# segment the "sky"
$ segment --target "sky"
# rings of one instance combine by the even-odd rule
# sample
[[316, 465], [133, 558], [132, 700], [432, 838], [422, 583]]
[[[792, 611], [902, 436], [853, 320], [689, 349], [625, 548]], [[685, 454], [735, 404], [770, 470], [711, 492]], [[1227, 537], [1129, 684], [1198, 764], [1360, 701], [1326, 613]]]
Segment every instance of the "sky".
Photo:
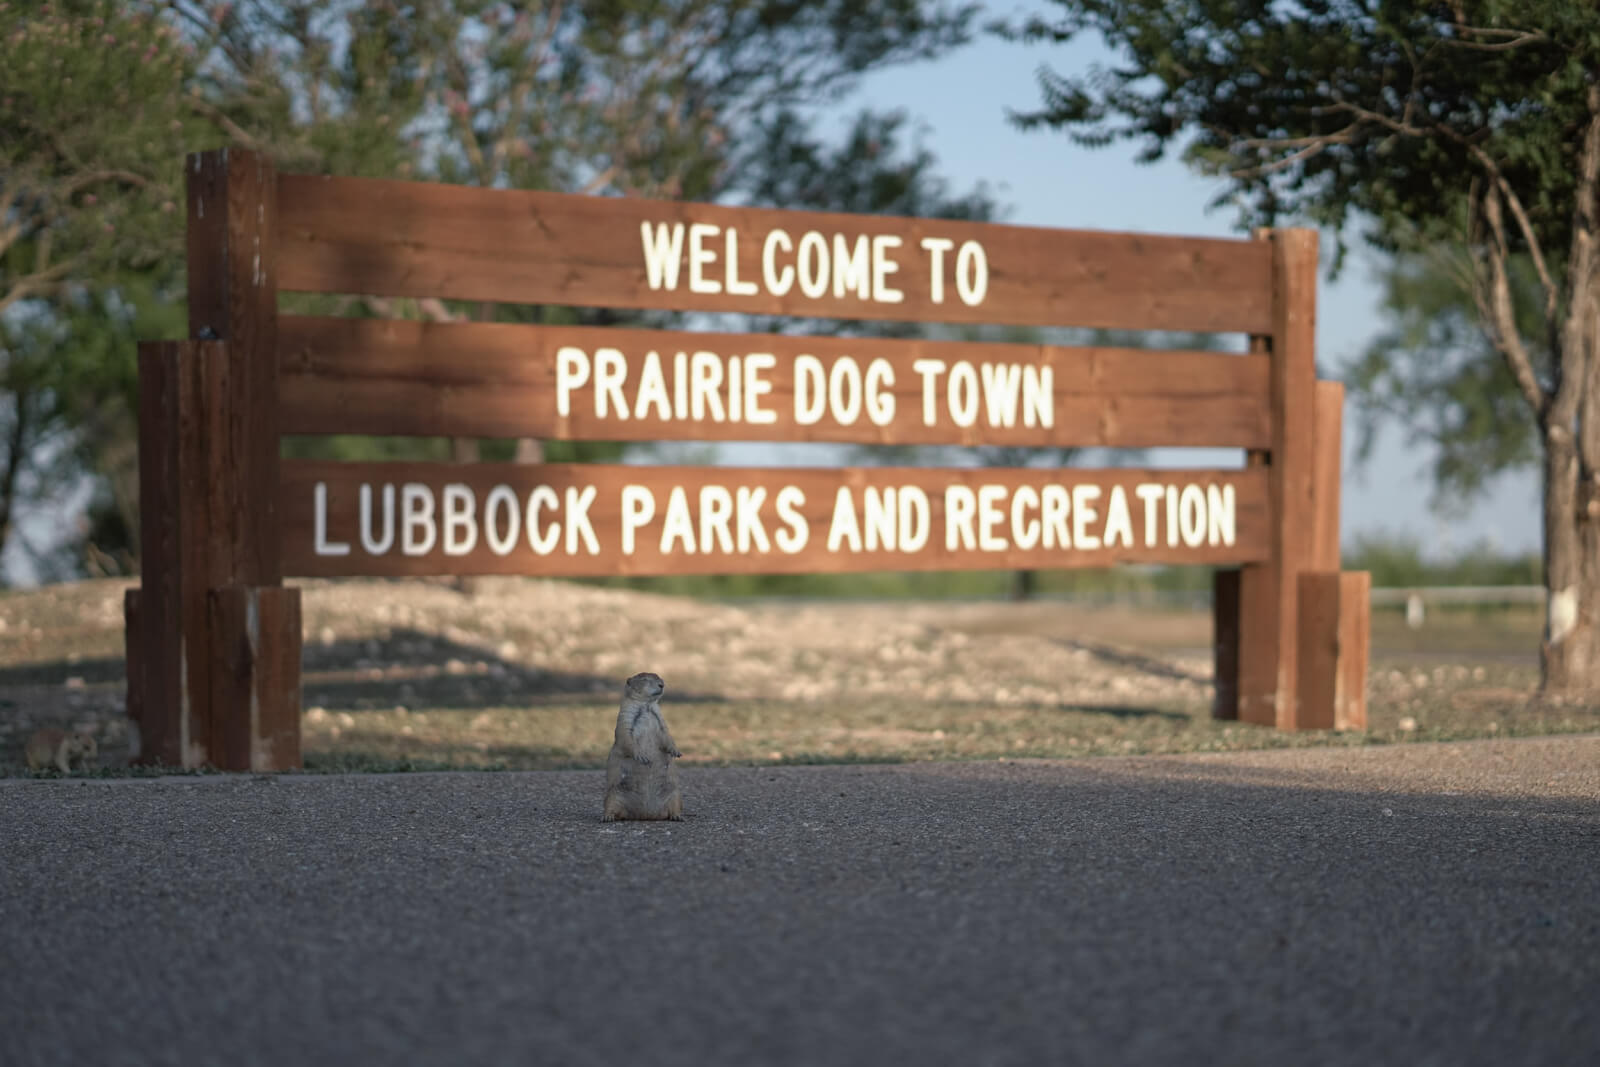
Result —
[[[1135, 145], [1121, 144], [1093, 150], [1076, 146], [1062, 133], [1020, 131], [1006, 121], [1006, 109], [1025, 110], [1038, 106], [1037, 71], [1042, 64], [1068, 72], [1111, 57], [1098, 40], [1035, 46], [985, 38], [934, 62], [891, 69], [870, 76], [847, 104], [905, 111], [918, 126], [955, 191], [987, 182], [995, 199], [1009, 209], [1003, 220], [1013, 224], [1209, 236], [1239, 236], [1232, 208], [1206, 209], [1221, 187], [1172, 159], [1145, 166], [1134, 161]], [[1358, 468], [1354, 463], [1354, 418], [1347, 403], [1342, 538], [1347, 548], [1355, 537], [1397, 534], [1417, 538], [1433, 555], [1447, 556], [1484, 542], [1502, 551], [1537, 551], [1540, 535], [1538, 478], [1533, 468], [1497, 479], [1470, 507], [1442, 516], [1430, 510], [1429, 450], [1408, 443], [1398, 428], [1383, 433], [1370, 460]], [[1337, 280], [1322, 279], [1318, 294], [1317, 361], [1332, 377], [1353, 360], [1382, 326], [1373, 257], [1351, 255]], [[1192, 466], [1216, 461], [1197, 451], [1161, 450], [1149, 458], [1154, 464]], [[989, 4], [986, 17], [1055, 8], [1053, 4]], [[1333, 242], [1324, 234], [1325, 260]]]

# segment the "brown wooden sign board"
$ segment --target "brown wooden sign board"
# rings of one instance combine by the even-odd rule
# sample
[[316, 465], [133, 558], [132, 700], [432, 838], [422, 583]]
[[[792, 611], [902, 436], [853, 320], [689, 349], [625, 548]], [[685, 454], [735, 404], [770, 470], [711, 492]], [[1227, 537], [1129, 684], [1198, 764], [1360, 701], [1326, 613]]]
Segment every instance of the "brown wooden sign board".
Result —
[[573, 576], [733, 573], [807, 573], [882, 570], [1072, 568], [1131, 562], [1238, 564], [1266, 558], [1266, 478], [1261, 470], [1056, 470], [887, 468], [765, 469], [567, 464], [397, 464], [285, 461], [281, 506], [285, 568], [302, 576], [486, 574]]
[[284, 433], [468, 436], [595, 440], [813, 441], [888, 444], [978, 444], [1041, 447], [1266, 446], [1270, 439], [1269, 360], [1261, 355], [1060, 346], [364, 319], [284, 317], [279, 323], [280, 400]]
[[1262, 333], [1272, 327], [1271, 249], [1252, 241], [1050, 229], [955, 221], [868, 216], [459, 187], [401, 181], [284, 175], [278, 181], [278, 283], [284, 290], [640, 309], [735, 312], [762, 315]]
[[[146, 536], [141, 589], [126, 598], [129, 701], [153, 760], [265, 771], [299, 765], [299, 601], [282, 576], [508, 574], [561, 576], [1074, 567], [1143, 562], [1216, 566], [1217, 716], [1284, 728], [1355, 723], [1365, 668], [1361, 585], [1337, 573], [1340, 396], [1315, 382], [1316, 233], [1289, 229], [1238, 240], [1062, 230], [276, 174], [264, 156], [223, 150], [188, 161], [189, 340], [141, 351], [140, 484]], [[900, 444], [1244, 448], [1246, 466], [1236, 470], [742, 469], [592, 465], [279, 463], [281, 436], [346, 433], [612, 440], [793, 441]], [[280, 292], [759, 315], [1248, 334], [1248, 354], [622, 329], [280, 317]]]

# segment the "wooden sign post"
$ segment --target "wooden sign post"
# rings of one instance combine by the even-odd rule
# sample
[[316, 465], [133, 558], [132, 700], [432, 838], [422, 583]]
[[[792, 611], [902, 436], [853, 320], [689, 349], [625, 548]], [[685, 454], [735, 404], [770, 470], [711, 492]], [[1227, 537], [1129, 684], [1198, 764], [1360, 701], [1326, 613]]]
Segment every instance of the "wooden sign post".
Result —
[[[1314, 374], [1315, 233], [1272, 230], [1253, 241], [1165, 237], [616, 199], [279, 174], [250, 153], [216, 152], [190, 158], [190, 341], [141, 349], [141, 468], [145, 537], [144, 587], [128, 596], [129, 701], [153, 761], [275, 770], [299, 765], [299, 598], [283, 576], [516, 574], [579, 575], [1083, 567], [1135, 561], [1216, 565], [1217, 715], [1284, 728], [1364, 725], [1364, 584], [1338, 575], [1339, 400]], [[345, 464], [278, 460], [281, 435], [334, 433], [583, 439], [1243, 448], [1244, 467], [1206, 470], [763, 469], [556, 465]], [[1229, 332], [1253, 338], [1245, 353], [280, 316], [279, 291], [823, 317]]]

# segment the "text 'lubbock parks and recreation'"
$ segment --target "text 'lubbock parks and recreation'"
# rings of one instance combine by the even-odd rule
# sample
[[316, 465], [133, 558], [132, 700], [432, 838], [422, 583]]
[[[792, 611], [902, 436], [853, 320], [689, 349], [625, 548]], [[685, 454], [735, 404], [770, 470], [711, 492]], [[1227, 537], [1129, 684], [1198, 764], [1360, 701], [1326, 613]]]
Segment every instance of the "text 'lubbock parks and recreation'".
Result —
[[[818, 510], [801, 486], [783, 483], [781, 472], [769, 472], [774, 485], [648, 485], [622, 478], [608, 484], [470, 485], [460, 482], [437, 485], [421, 481], [345, 484], [335, 500], [326, 481], [313, 482], [312, 536], [317, 557], [463, 557], [485, 550], [495, 556], [631, 556], [642, 550], [663, 556], [799, 554], [810, 548], [832, 554], [875, 552], [915, 554], [936, 546], [947, 552], [1003, 553], [1008, 551], [1231, 547], [1236, 543], [1236, 495], [1234, 485], [1154, 480], [1104, 486], [1095, 483], [985, 484], [838, 486]], [[652, 468], [628, 468], [641, 481]]]

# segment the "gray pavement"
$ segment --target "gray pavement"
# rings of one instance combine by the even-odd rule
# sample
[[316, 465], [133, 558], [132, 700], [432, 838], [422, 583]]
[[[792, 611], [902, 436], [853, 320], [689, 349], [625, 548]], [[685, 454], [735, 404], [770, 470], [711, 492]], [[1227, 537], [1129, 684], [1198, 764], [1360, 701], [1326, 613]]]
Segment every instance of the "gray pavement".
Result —
[[1144, 759], [759, 769], [684, 768], [685, 823], [601, 825], [602, 772], [0, 782], [0, 1064], [180, 1063], [851, 1064], [1580, 1064], [1600, 1062], [1600, 737]]

